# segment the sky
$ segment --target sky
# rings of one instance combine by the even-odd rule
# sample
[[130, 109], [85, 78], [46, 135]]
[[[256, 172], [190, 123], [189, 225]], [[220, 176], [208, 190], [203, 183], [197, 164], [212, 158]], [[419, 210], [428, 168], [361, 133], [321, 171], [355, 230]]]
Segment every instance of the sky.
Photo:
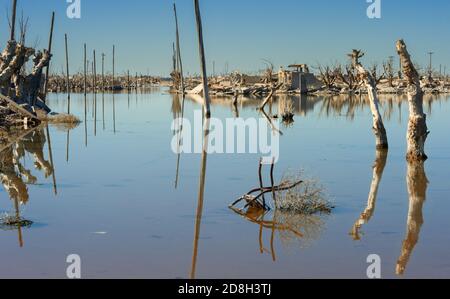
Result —
[[[264, 60], [270, 60], [276, 67], [297, 63], [306, 63], [313, 66], [347, 62], [346, 54], [354, 48], [361, 49], [366, 53], [363, 62], [369, 64], [376, 63], [380, 64], [390, 56], [396, 56], [395, 43], [400, 37], [405, 40], [415, 61], [426, 68], [429, 60], [428, 52], [435, 52], [433, 57], [435, 68], [439, 71], [439, 65], [446, 66], [450, 73], [450, 0], [381, 0], [381, 19], [369, 19], [366, 13], [369, 3], [365, 0], [200, 0], [200, 7], [203, 19], [205, 48], [209, 74], [213, 72], [213, 64], [217, 74], [225, 71], [228, 64], [228, 71], [256, 72], [264, 68]], [[83, 63], [83, 44], [87, 43], [89, 59], [93, 56], [92, 51], [96, 48], [99, 62], [101, 52], [106, 54], [106, 69], [111, 71], [112, 55], [112, 44], [116, 45], [116, 68], [119, 73], [126, 72], [168, 76], [172, 67], [172, 44], [175, 39], [175, 27], [172, 6], [174, 0], [81, 0], [81, 19], [69, 19], [66, 14], [68, 5], [67, 0], [18, 0], [18, 19], [22, 14], [30, 19], [26, 45], [47, 48], [51, 13], [56, 11], [56, 18], [53, 51], [52, 71], [61, 72], [65, 65], [64, 34], [68, 33], [70, 65], [71, 72], [81, 71]], [[176, 0], [180, 26], [182, 57], [186, 74], [198, 74], [200, 69], [193, 0]], [[11, 8], [11, 0], [0, 0], [0, 35], [0, 42], [4, 45], [9, 36], [7, 17]]]

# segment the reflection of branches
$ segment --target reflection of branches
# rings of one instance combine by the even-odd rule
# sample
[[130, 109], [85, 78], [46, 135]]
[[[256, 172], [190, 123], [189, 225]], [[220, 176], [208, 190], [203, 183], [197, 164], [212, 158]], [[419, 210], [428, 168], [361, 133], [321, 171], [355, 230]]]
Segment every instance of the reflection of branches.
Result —
[[424, 222], [423, 215], [423, 206], [426, 200], [426, 196], [428, 184], [429, 183], [425, 172], [424, 162], [408, 162], [407, 180], [409, 199], [409, 209], [407, 223], [407, 230], [406, 237], [403, 243], [401, 255], [397, 263], [396, 273], [399, 275], [403, 275], [405, 271], [414, 249], [418, 242], [421, 229]]
[[280, 232], [280, 239], [285, 246], [287, 247], [294, 243], [296, 240], [301, 241], [301, 246], [306, 247], [319, 238], [325, 227], [325, 221], [328, 216], [324, 214], [316, 215], [303, 215], [295, 213], [290, 212], [274, 211], [274, 221], [279, 223], [283, 223], [288, 226], [294, 231], [300, 232], [302, 235], [301, 240], [296, 233], [295, 235], [289, 231], [285, 230]]
[[273, 132], [276, 133], [280, 134], [282, 137], [283, 133], [283, 132], [279, 130], [277, 126], [273, 123], [272, 119], [268, 116], [264, 109], [260, 110], [262, 114], [270, 126]]
[[[275, 242], [276, 233], [279, 232], [279, 237], [283, 245], [287, 247], [293, 244], [297, 240], [301, 243], [301, 247], [305, 247], [309, 245], [314, 241], [318, 239], [325, 226], [325, 219], [326, 215], [305, 215], [284, 211], [277, 210], [272, 213], [268, 212], [261, 208], [257, 207], [250, 207], [245, 211], [232, 207], [231, 209], [246, 220], [259, 226], [259, 238], [260, 254], [267, 253], [271, 254], [273, 261], [276, 261]], [[265, 248], [263, 238], [264, 230], [270, 231], [270, 250]], [[265, 220], [269, 218], [272, 220]]]

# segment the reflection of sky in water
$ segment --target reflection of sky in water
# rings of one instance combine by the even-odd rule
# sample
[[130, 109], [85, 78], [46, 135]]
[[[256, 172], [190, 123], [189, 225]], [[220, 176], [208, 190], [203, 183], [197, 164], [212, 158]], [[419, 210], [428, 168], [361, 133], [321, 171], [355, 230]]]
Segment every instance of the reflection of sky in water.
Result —
[[[157, 90], [149, 95], [115, 95], [115, 129], [114, 133], [113, 101], [110, 95], [105, 95], [104, 116], [101, 95], [97, 96], [97, 127], [94, 135], [92, 95], [88, 96], [88, 121], [70, 132], [69, 162], [66, 158], [67, 131], [50, 128], [58, 196], [53, 195], [52, 180], [34, 169], [32, 156], [26, 155], [23, 163], [37, 178], [38, 186], [29, 185], [30, 202], [22, 209], [23, 216], [37, 224], [23, 231], [24, 248], [18, 250], [17, 233], [0, 231], [0, 254], [5, 257], [0, 277], [46, 276], [61, 277], [65, 272], [65, 257], [74, 252], [82, 256], [85, 277], [134, 277], [165, 278], [188, 277], [190, 271], [200, 169], [200, 156], [194, 154], [181, 156], [179, 190], [174, 190], [176, 157], [171, 151], [172, 97]], [[259, 157], [255, 155], [208, 155], [205, 198], [196, 272], [198, 278], [248, 278], [365, 277], [367, 255], [376, 253], [382, 256], [383, 277], [395, 277], [395, 269], [405, 237], [408, 203], [405, 154], [406, 148], [407, 102], [402, 101], [400, 111], [396, 96], [386, 96], [393, 102], [383, 101], [383, 110], [391, 147], [380, 185], [375, 212], [369, 223], [361, 227], [361, 241], [354, 242], [348, 233], [366, 206], [372, 177], [375, 154], [370, 111], [356, 99], [354, 106], [317, 98], [296, 100], [297, 111], [293, 128], [282, 128], [284, 135], [281, 139], [281, 159], [276, 168], [276, 180], [287, 170], [305, 169], [309, 175], [320, 179], [338, 207], [327, 220], [319, 237], [306, 247], [294, 243], [286, 247], [278, 235], [274, 243], [277, 253], [277, 263], [272, 262], [271, 256], [259, 254], [259, 227], [244, 220], [227, 209], [231, 202], [258, 184], [257, 170]], [[450, 277], [450, 266], [443, 262], [449, 258], [450, 238], [447, 231], [449, 210], [448, 163], [450, 159], [450, 141], [448, 137], [448, 116], [450, 112], [450, 101], [433, 100], [431, 114], [425, 102], [431, 134], [427, 143], [426, 174], [430, 182], [423, 210], [424, 224], [406, 271], [406, 277]], [[217, 98], [212, 108], [213, 117], [233, 117], [232, 105]], [[72, 112], [84, 119], [84, 101], [82, 95], [72, 95]], [[239, 105], [241, 117], [256, 116], [255, 101], [247, 100]], [[66, 111], [66, 103], [63, 95], [51, 95], [50, 104], [55, 111]], [[10, 211], [14, 208], [6, 192], [0, 188], [0, 211]], [[194, 109], [200, 109], [199, 105], [187, 99], [185, 117], [192, 118]], [[266, 247], [270, 239], [270, 232], [264, 236]], [[43, 153], [48, 158], [47, 143]], [[86, 149], [85, 128], [88, 132]]]

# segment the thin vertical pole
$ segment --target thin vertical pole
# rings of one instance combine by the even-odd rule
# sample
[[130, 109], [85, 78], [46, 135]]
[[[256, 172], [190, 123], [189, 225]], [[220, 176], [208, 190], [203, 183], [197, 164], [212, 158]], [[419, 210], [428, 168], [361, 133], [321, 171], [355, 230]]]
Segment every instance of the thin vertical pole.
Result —
[[102, 90], [104, 93], [105, 89], [104, 73], [104, 61], [105, 55], [106, 54], [102, 53]]
[[10, 40], [15, 40], [15, 34], [16, 18], [17, 4], [17, 0], [13, 0], [12, 11], [11, 28], [10, 36]]
[[115, 45], [113, 45], [113, 64], [112, 69], [113, 67], [112, 78], [112, 89], [114, 92], [115, 84]]
[[97, 130], [97, 74], [96, 65], [96, 52], [94, 49], [93, 53], [94, 57], [93, 67], [94, 81], [94, 136], [96, 136]]
[[[55, 13], [54, 11], [52, 14], [52, 15], [50, 32], [48, 50], [48, 53], [51, 54], [52, 50], [52, 44], [54, 27]], [[45, 80], [44, 91], [43, 102], [46, 103], [46, 98], [48, 90], [49, 77], [50, 65], [50, 60], [46, 68], [46, 73]]]
[[70, 114], [70, 80], [69, 65], [69, 61], [68, 42], [68, 38], [66, 33], [65, 36], [65, 44], [66, 62], [66, 84], [68, 96], [68, 114]]
[[86, 97], [87, 93], [87, 47], [85, 42], [84, 47], [84, 94]]
[[184, 96], [185, 87], [184, 85], [183, 66], [181, 56], [180, 44], [179, 31], [177, 13], [176, 4], [174, 4], [174, 11], [176, 26], [176, 34], [177, 54], [177, 58], [179, 66], [180, 75], [181, 81], [181, 92]]
[[175, 47], [175, 43], [173, 43], [173, 72], [176, 72], [177, 70], [177, 57]]
[[97, 82], [96, 65], [96, 52], [97, 51], [93, 50], [93, 58], [94, 60], [93, 65], [94, 63], [93, 71], [94, 79], [93, 83], [94, 81], [94, 86], [93, 91], [96, 92], [97, 90]]
[[128, 69], [127, 74], [127, 87], [129, 93], [130, 90], [130, 73]]
[[208, 85], [208, 81], [206, 69], [206, 65], [205, 52], [203, 40], [203, 32], [201, 15], [199, 5], [199, 0], [194, 0], [195, 13], [196, 17], [197, 28], [199, 48], [200, 61], [202, 74], [203, 86], [204, 97], [205, 101], [204, 110], [205, 117], [208, 119], [211, 117], [210, 106], [209, 90]]

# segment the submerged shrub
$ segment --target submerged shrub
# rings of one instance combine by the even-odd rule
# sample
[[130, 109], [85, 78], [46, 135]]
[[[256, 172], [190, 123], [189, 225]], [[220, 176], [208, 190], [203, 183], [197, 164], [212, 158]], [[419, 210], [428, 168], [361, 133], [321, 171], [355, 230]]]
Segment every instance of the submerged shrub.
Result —
[[53, 124], [76, 124], [77, 126], [81, 122], [79, 118], [73, 115], [69, 114], [49, 114], [46, 118], [45, 120]]
[[33, 223], [34, 222], [21, 218], [23, 217], [18, 217], [14, 215], [11, 215], [7, 213], [3, 213], [5, 214], [0, 215], [0, 228], [2, 229], [6, 229], [13, 228], [18, 226], [23, 227], [30, 227]]
[[313, 215], [319, 213], [326, 214], [330, 214], [334, 208], [334, 206], [328, 198], [325, 192], [325, 189], [316, 179], [304, 178], [301, 173], [294, 175], [290, 174], [283, 177], [282, 184], [288, 185], [301, 180], [304, 182], [289, 190], [279, 192], [275, 204], [277, 209], [283, 212], [291, 212], [306, 215]]

